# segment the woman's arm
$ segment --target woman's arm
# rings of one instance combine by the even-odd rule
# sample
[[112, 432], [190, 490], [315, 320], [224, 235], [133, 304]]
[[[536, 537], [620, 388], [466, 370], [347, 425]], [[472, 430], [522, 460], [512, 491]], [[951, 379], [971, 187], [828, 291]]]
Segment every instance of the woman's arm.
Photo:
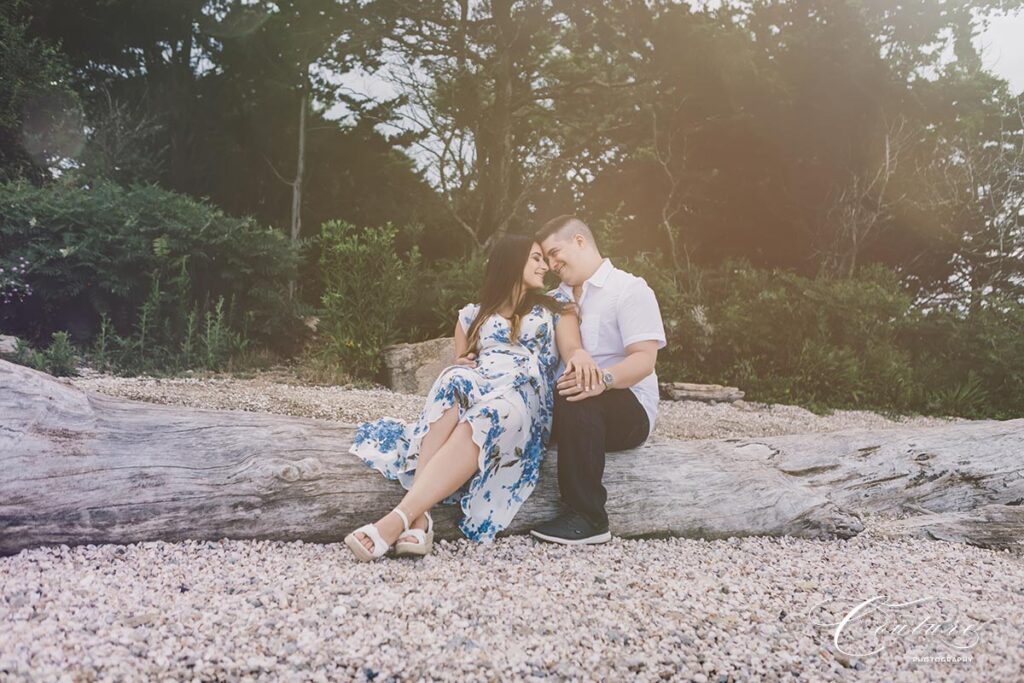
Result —
[[600, 381], [600, 371], [588, 352], [583, 349], [579, 322], [579, 318], [573, 310], [568, 310], [561, 314], [556, 325], [555, 336], [556, 345], [560, 356], [566, 363], [565, 374], [574, 373], [580, 380], [578, 384], [584, 391], [588, 391], [590, 387], [596, 386]]
[[464, 365], [475, 367], [475, 353], [467, 353], [468, 349], [468, 338], [458, 318], [455, 324], [454, 342], [455, 360], [455, 364]]
[[558, 352], [561, 358], [567, 362], [573, 353], [582, 349], [582, 341], [579, 320], [574, 310], [568, 309], [559, 316], [555, 331], [555, 339]]

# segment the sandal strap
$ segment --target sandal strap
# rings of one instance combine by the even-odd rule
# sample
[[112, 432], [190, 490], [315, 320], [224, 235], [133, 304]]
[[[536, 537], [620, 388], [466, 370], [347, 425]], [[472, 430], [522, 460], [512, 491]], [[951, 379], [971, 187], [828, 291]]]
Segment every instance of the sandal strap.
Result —
[[379, 531], [375, 525], [371, 523], [363, 526], [357, 529], [352, 533], [362, 533], [371, 538], [374, 544], [372, 555], [376, 557], [383, 556], [391, 546], [382, 538]]
[[396, 506], [393, 511], [399, 515], [403, 521], [404, 527], [404, 531], [409, 531], [411, 525], [407, 515], [401, 508]]
[[417, 540], [417, 544], [422, 545], [426, 543], [426, 533], [424, 530], [416, 528], [412, 528], [405, 532], [404, 532], [400, 538], [412, 537]]
[[428, 526], [426, 530], [427, 534], [433, 530], [433, 520], [428, 510], [424, 514], [428, 521]]

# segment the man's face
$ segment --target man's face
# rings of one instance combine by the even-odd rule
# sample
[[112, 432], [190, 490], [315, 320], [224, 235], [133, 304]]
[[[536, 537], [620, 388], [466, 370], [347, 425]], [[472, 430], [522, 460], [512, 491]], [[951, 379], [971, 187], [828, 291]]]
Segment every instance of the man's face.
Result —
[[582, 246], [575, 237], [563, 238], [555, 234], [545, 239], [541, 244], [548, 266], [556, 273], [563, 283], [573, 286], [581, 284], [585, 278], [580, 277], [580, 262], [582, 258]]

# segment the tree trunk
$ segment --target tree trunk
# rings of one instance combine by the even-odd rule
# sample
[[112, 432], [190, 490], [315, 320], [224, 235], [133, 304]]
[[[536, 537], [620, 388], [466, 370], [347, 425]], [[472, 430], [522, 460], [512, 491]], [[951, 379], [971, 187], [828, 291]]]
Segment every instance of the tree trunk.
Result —
[[300, 100], [298, 138], [297, 145], [297, 162], [295, 175], [292, 185], [292, 201], [290, 235], [293, 244], [300, 240], [302, 224], [301, 218], [302, 196], [302, 188], [304, 176], [306, 138], [306, 125], [308, 102], [308, 95], [304, 90]]
[[496, 0], [491, 7], [497, 34], [495, 45], [496, 51], [494, 68], [495, 78], [494, 100], [491, 114], [484, 123], [485, 134], [481, 136], [487, 151], [485, 156], [478, 156], [482, 161], [481, 175], [482, 205], [480, 227], [487, 238], [484, 244], [485, 250], [489, 250], [505, 233], [513, 210], [509, 198], [512, 179], [511, 168], [513, 161], [512, 100], [515, 75], [514, 46], [516, 31], [512, 15], [512, 2], [508, 0]]
[[170, 184], [172, 188], [186, 193], [195, 191], [194, 173], [191, 172], [192, 142], [192, 124], [186, 110], [180, 103], [188, 101], [195, 95], [194, 76], [191, 61], [195, 41], [193, 7], [189, 6], [185, 10], [177, 27], [180, 32], [178, 39], [171, 41], [172, 51], [167, 70], [170, 87], [167, 92], [168, 108], [171, 120], [169, 153], [170, 159]]
[[[354, 426], [323, 421], [235, 411], [204, 410], [141, 403], [78, 390], [43, 373], [0, 360], [0, 556], [46, 544], [126, 543], [153, 540], [238, 538], [338, 542], [355, 527], [380, 516], [400, 501], [404, 490], [348, 453]], [[789, 535], [807, 538], [849, 538], [862, 531], [862, 512], [899, 511], [907, 504], [923, 506], [931, 513], [964, 511], [983, 504], [1019, 505], [1024, 498], [1024, 476], [1018, 455], [1024, 447], [1024, 421], [955, 423], [943, 427], [708, 441], [653, 440], [639, 449], [609, 455], [605, 475], [612, 532], [622, 536], [683, 536], [709, 539], [749, 535]], [[537, 489], [522, 507], [508, 533], [523, 533], [558, 510], [556, 451], [547, 454]], [[455, 506], [440, 506], [435, 517], [440, 537], [457, 538]]]
[[[306, 124], [308, 104], [308, 90], [304, 88], [300, 102], [298, 142], [297, 147], [297, 165], [294, 179], [291, 184], [292, 190], [292, 201], [290, 235], [293, 246], [298, 242], [301, 236], [302, 222], [301, 218], [303, 183], [304, 178], [306, 135]], [[289, 283], [289, 298], [294, 298], [296, 282], [292, 279]]]

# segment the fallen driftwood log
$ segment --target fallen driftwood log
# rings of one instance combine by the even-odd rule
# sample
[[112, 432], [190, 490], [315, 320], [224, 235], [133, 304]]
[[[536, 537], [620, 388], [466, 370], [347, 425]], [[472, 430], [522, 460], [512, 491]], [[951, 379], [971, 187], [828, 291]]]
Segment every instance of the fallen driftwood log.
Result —
[[[205, 410], [140, 403], [79, 390], [42, 373], [0, 360], [0, 555], [46, 544], [124, 543], [151, 540], [242, 538], [336, 542], [355, 527], [386, 512], [400, 500], [403, 490], [347, 453], [354, 427], [325, 421], [234, 411]], [[639, 449], [610, 455], [605, 473], [612, 531], [622, 536], [669, 535], [709, 538], [750, 535], [789, 535], [808, 538], [848, 538], [863, 530], [860, 510], [889, 509], [903, 501], [929, 500], [933, 512], [968, 509], [968, 502], [1007, 504], [1024, 497], [1024, 479], [1017, 455], [1024, 446], [1024, 420], [957, 424], [937, 428], [710, 441], [653, 440]], [[558, 510], [555, 451], [546, 456], [539, 486], [523, 507], [509, 532], [521, 533]], [[848, 459], [867, 456], [891, 455], [893, 468], [902, 471], [908, 458], [921, 480], [902, 500], [888, 473]], [[435, 517], [441, 537], [456, 537], [454, 506], [443, 506]], [[967, 490], [939, 471], [951, 463], [974, 480]]]
[[680, 382], [672, 382], [659, 384], [662, 397], [671, 400], [688, 400], [708, 402], [733, 402], [743, 399], [745, 393], [738, 388], [712, 384], [700, 384]]
[[815, 491], [825, 492], [832, 501], [863, 513], [894, 513], [917, 509], [933, 513], [964, 512], [987, 504], [1022, 505], [1024, 498], [1024, 419], [1002, 421], [960, 421], [933, 428], [904, 428], [881, 430], [848, 430], [819, 436], [821, 448], [806, 447], [813, 436], [798, 435], [746, 440], [744, 449], [753, 459], [769, 464]]
[[913, 535], [934, 540], [967, 543], [991, 548], [1008, 549], [1024, 553], [1024, 506], [993, 504], [961, 512], [929, 513], [924, 508], [916, 508], [920, 515], [890, 522], [886, 525], [885, 532], [895, 536]]
[[[403, 490], [347, 453], [354, 427], [318, 420], [232, 411], [200, 410], [135, 402], [77, 390], [44, 374], [5, 362], [0, 365], [0, 554], [38, 545], [223, 538], [301, 539], [320, 542], [339, 541], [351, 529], [386, 512], [400, 500]], [[752, 467], [746, 458], [721, 457], [714, 442], [658, 442], [610, 457], [605, 479], [612, 498], [609, 512], [614, 530], [621, 535], [680, 535], [708, 537], [755, 534], [790, 535], [815, 538], [850, 537], [863, 529], [859, 518], [768, 466]], [[558, 511], [555, 453], [545, 461], [540, 484], [516, 518], [511, 531], [521, 533]], [[440, 508], [436, 518], [441, 536], [456, 537], [454, 506]]]

